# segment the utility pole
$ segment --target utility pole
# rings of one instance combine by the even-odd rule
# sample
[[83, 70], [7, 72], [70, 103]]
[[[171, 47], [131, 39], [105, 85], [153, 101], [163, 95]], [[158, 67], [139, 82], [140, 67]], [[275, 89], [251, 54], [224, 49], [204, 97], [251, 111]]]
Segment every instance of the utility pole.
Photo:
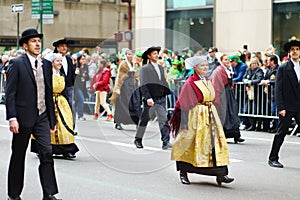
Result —
[[[40, 33], [43, 34], [43, 0], [40, 0], [40, 22], [39, 20], [40, 24]], [[41, 49], [43, 49], [43, 39], [41, 39]]]

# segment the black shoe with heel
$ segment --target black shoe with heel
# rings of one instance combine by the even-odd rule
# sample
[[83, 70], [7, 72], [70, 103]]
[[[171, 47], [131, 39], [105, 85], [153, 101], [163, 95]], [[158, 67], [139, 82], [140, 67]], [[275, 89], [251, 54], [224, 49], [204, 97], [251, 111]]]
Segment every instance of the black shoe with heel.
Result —
[[182, 184], [190, 184], [190, 182], [188, 178], [187, 173], [185, 172], [180, 171], [180, 179]]
[[137, 138], [134, 140], [134, 144], [135, 144], [137, 148], [143, 148], [142, 141], [142, 139], [141, 138]]
[[219, 186], [223, 183], [230, 183], [234, 181], [234, 178], [230, 178], [226, 175], [227, 176], [217, 176], [216, 180]]
[[121, 125], [116, 123], [115, 126], [116, 129], [119, 130], [123, 130], [122, 126]]

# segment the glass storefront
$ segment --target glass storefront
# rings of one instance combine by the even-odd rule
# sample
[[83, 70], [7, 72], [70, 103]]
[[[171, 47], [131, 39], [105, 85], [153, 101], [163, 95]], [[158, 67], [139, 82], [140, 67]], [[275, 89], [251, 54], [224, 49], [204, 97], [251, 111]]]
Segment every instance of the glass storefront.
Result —
[[184, 48], [188, 47], [194, 50], [198, 50], [202, 48], [208, 48], [212, 46], [213, 30], [213, 0], [200, 0], [196, 1], [190, 0], [186, 1], [176, 0], [167, 0], [166, 25], [167, 30], [166, 33], [166, 47], [175, 50], [179, 51]]
[[276, 47], [281, 58], [286, 55], [282, 47], [290, 38], [295, 37], [299, 39], [300, 39], [300, 1], [296, 2], [280, 3], [280, 1], [274, 1], [273, 8], [273, 43], [275, 47]]

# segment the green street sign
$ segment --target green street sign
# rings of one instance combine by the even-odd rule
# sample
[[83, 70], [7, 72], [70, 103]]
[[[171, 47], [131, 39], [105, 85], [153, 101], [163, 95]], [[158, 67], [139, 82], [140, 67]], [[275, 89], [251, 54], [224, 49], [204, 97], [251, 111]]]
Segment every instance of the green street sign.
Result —
[[45, 24], [53, 24], [53, 17], [54, 19], [53, 10], [53, 0], [41, 0], [43, 1], [37, 0], [32, 0], [32, 19], [40, 19], [40, 2], [42, 2], [42, 6], [43, 22]]

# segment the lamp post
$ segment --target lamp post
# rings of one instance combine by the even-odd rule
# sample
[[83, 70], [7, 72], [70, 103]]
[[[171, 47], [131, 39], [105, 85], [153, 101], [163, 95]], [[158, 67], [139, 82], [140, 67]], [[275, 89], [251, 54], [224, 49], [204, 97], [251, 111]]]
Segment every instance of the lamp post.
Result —
[[[128, 3], [128, 29], [131, 33], [132, 27], [132, 13], [131, 2], [133, 1], [129, 0], [120, 0], [124, 3]], [[128, 48], [131, 49], [132, 49], [132, 39], [128, 40]]]

